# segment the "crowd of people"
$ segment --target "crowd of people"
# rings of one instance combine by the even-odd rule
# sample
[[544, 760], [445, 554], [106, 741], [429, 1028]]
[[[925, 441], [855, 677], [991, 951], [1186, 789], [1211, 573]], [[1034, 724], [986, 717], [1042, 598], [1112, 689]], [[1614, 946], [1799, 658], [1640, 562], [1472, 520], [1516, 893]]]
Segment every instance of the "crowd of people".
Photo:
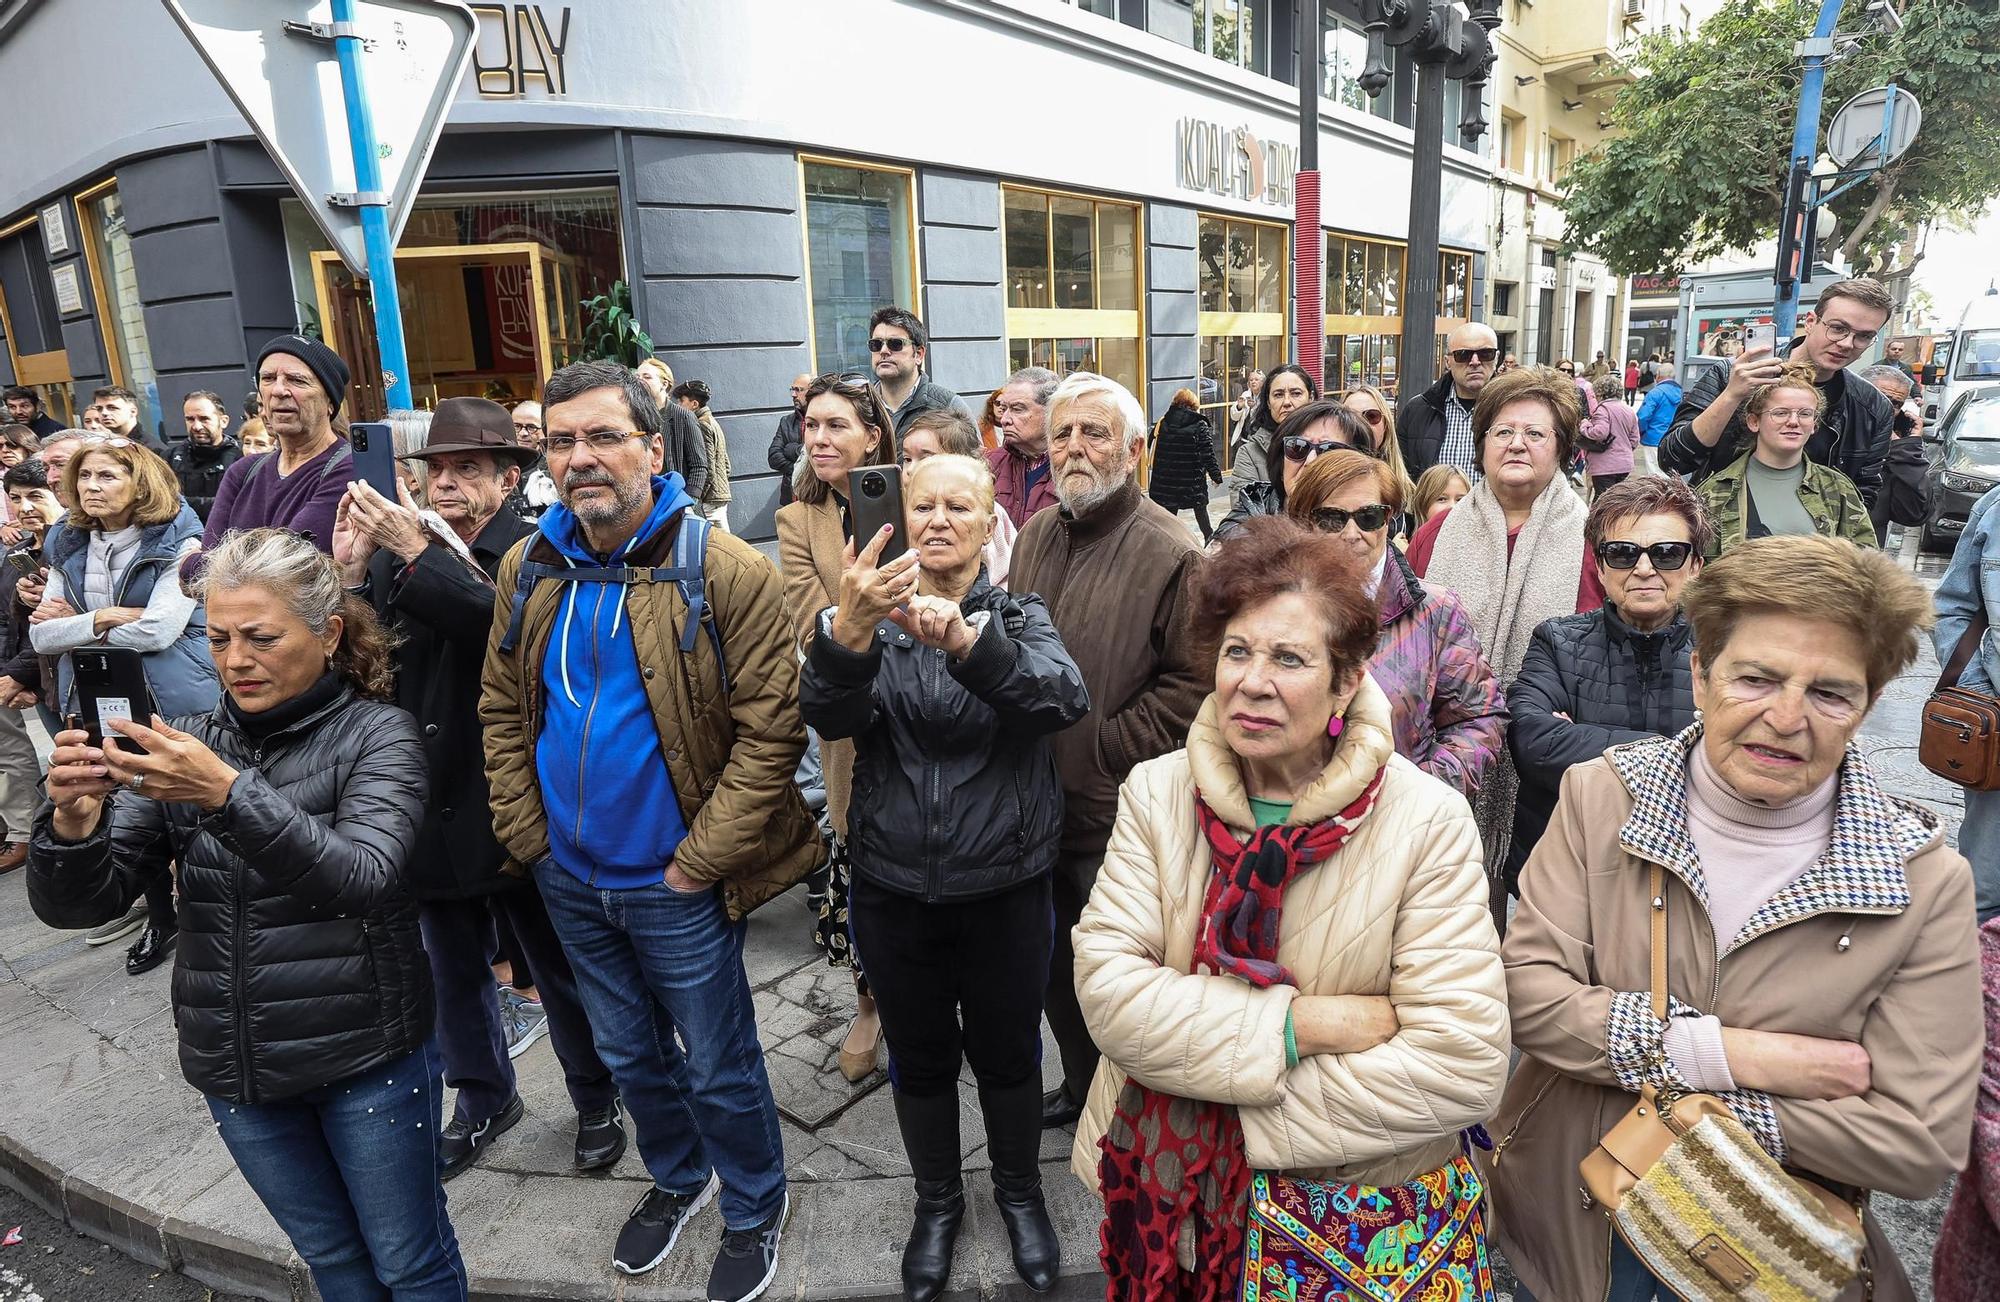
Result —
[[[1662, 429], [1658, 474], [1641, 453], [1667, 379], [1514, 365], [1476, 322], [1446, 339], [1444, 376], [1400, 405], [1367, 384], [1324, 396], [1300, 367], [1273, 367], [1219, 438], [1189, 388], [1157, 416], [1110, 378], [1023, 367], [973, 410], [927, 374], [928, 336], [905, 308], [873, 313], [869, 375], [799, 375], [768, 451], [783, 483], [775, 563], [730, 532], [730, 458], [708, 387], [655, 360], [565, 365], [530, 403], [454, 397], [396, 423], [407, 479], [394, 501], [356, 477], [340, 413], [350, 373], [320, 340], [284, 335], [260, 353], [255, 398], [272, 450], [245, 448], [216, 394], [188, 397], [185, 440], [158, 452], [133, 427], [0, 429], [11, 547], [0, 570], [0, 820], [38, 916], [106, 943], [139, 928], [134, 974], [172, 958], [181, 1062], [234, 1158], [332, 1301], [468, 1296], [444, 1189], [524, 1115], [513, 1058], [546, 1034], [576, 1114], [575, 1168], [604, 1170], [635, 1144], [651, 1183], [610, 1239], [619, 1272], [654, 1270], [712, 1200], [724, 1226], [705, 1296], [747, 1302], [772, 1283], [791, 1205], [781, 1133], [744, 963], [749, 913], [803, 885], [815, 939], [855, 989], [836, 1070], [863, 1081], [883, 1064], [914, 1186], [901, 1284], [919, 1302], [944, 1293], [967, 1209], [960, 1076], [969, 1067], [1012, 1264], [1030, 1291], [1054, 1288], [1067, 1265], [1043, 1187], [1043, 1131], [1075, 1126], [1072, 1167], [1104, 1203], [1099, 1259], [1112, 1298], [1394, 1295], [1490, 1299], [1496, 1245], [1535, 1299], [1675, 1299], [1683, 1264], [1642, 1255], [1577, 1188], [1579, 1167], [1640, 1094], [1702, 1095], [1769, 1161], [1863, 1214], [1873, 1297], [1911, 1296], [1867, 1197], [1926, 1197], [1964, 1170], [1938, 1267], [1942, 1298], [1999, 1246], [1993, 1067], [1982, 1091], [1981, 935], [2000, 986], [2000, 797], [1971, 791], [1956, 850], [1935, 814], [1886, 790], [1852, 740], [1930, 627], [1968, 688], [2000, 682], [1988, 629], [2000, 490], [1979, 505], [1936, 600], [1876, 544], [1894, 431], [1889, 377], [1850, 372], [1889, 315], [1878, 285], [1847, 280], [1825, 290], [1783, 358], [1755, 349], [1701, 375]], [[153, 700], [91, 733], [74, 716], [79, 651], [138, 651]], [[900, 479], [901, 522], [863, 525], [851, 478], [874, 467]], [[32, 708], [54, 736], [45, 791], [24, 715]], [[1211, 528], [1209, 485], [1229, 485], [1233, 509]], [[1043, 1022], [1061, 1061], [1044, 1091]]]

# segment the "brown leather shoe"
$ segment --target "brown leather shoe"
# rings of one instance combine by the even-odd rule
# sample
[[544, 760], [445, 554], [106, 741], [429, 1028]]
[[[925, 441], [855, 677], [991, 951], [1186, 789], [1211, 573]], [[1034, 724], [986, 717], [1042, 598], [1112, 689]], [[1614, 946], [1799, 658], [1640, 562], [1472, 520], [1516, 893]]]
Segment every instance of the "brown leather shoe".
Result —
[[0, 851], [0, 875], [22, 867], [27, 857], [28, 847], [26, 842], [8, 842]]

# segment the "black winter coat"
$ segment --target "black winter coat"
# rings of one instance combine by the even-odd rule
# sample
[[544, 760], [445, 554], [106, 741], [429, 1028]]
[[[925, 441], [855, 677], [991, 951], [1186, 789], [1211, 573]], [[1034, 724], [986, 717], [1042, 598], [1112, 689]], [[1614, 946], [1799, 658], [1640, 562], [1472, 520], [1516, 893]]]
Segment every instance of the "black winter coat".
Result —
[[796, 410], [790, 410], [782, 417], [767, 450], [767, 461], [770, 468], [780, 476], [780, 505], [787, 504], [793, 499], [792, 480], [802, 453], [801, 414]]
[[[1680, 732], [1695, 720], [1690, 661], [1692, 630], [1682, 613], [1661, 631], [1648, 634], [1631, 629], [1608, 603], [1596, 611], [1550, 619], [1536, 627], [1519, 672], [1506, 694], [1511, 719], [1508, 740], [1520, 781], [1506, 871], [1511, 888], [1554, 811], [1563, 775], [1571, 766], [1596, 758], [1613, 745]], [[1553, 716], [1567, 713], [1569, 722]]]
[[1208, 482], [1223, 483], [1223, 476], [1215, 450], [1210, 423], [1196, 410], [1173, 405], [1159, 423], [1148, 488], [1150, 497], [1170, 512], [1205, 505], [1209, 497]]
[[1428, 388], [1410, 397], [1403, 405], [1396, 418], [1396, 432], [1407, 472], [1412, 480], [1419, 478], [1423, 471], [1438, 463], [1446, 433], [1444, 404], [1451, 399], [1453, 378], [1447, 373]]
[[123, 790], [113, 794], [95, 833], [81, 843], [56, 842], [47, 801], [36, 818], [28, 862], [28, 895], [36, 916], [51, 926], [84, 929], [119, 917], [171, 860], [179, 860], [179, 942], [171, 989], [183, 1074], [202, 1093], [244, 1105], [281, 1100], [407, 1055], [432, 1031], [434, 994], [405, 869], [428, 789], [415, 722], [395, 705], [363, 699], [342, 682], [326, 703], [259, 742], [241, 730], [225, 704], [209, 715], [174, 720], [240, 772], [222, 808], [211, 813], [190, 804], [164, 804]]
[[205, 523], [212, 507], [218, 488], [227, 469], [244, 455], [235, 439], [225, 437], [218, 445], [211, 447], [198, 446], [190, 440], [178, 444], [169, 451], [167, 458], [180, 483], [183, 497]]
[[671, 398], [661, 410], [665, 449], [665, 471], [678, 473], [682, 476], [688, 495], [700, 502], [706, 490], [710, 472], [702, 432], [695, 416]]
[[1878, 545], [1885, 541], [1889, 524], [1922, 525], [1929, 508], [1928, 480], [1929, 462], [1921, 437], [1892, 438], [1884, 458], [1882, 488], [1870, 508], [1871, 520], [1875, 527]]
[[[494, 585], [480, 582], [461, 558], [435, 541], [410, 565], [388, 551], [377, 551], [370, 564], [366, 594], [380, 617], [405, 638], [397, 650], [396, 701], [418, 721], [428, 767], [431, 795], [410, 862], [410, 887], [420, 900], [465, 898], [533, 884], [501, 871], [507, 856], [494, 836], [478, 709], [483, 666], [496, 603]], [[507, 551], [535, 528], [503, 508], [489, 523], [470, 547], [482, 570], [493, 576]]]
[[[1820, 387], [1825, 409], [1804, 451], [1808, 460], [1840, 470], [1853, 481], [1866, 504], [1872, 507], [1881, 491], [1885, 459], [1892, 437], [1895, 407], [1875, 387], [1852, 372], [1840, 371]], [[1692, 421], [1714, 403], [1727, 385], [1728, 366], [1704, 367], [1692, 386], [1686, 391], [1658, 448], [1661, 471], [1685, 476], [1696, 485], [1740, 458], [1754, 442], [1739, 411], [1733, 414], [1715, 448], [1706, 447], [1693, 435]]]
[[983, 572], [960, 606], [970, 618], [987, 617], [972, 650], [962, 662], [920, 643], [885, 619], [868, 653], [855, 653], [833, 640], [826, 612], [802, 671], [801, 702], [805, 722], [824, 739], [854, 739], [856, 749], [847, 843], [854, 873], [887, 890], [933, 903], [992, 895], [1049, 872], [1057, 861], [1063, 818], [1063, 793], [1049, 736], [1082, 720], [1090, 705], [1080, 670], [1066, 651], [1039, 596], [1012, 597], [990, 586]]

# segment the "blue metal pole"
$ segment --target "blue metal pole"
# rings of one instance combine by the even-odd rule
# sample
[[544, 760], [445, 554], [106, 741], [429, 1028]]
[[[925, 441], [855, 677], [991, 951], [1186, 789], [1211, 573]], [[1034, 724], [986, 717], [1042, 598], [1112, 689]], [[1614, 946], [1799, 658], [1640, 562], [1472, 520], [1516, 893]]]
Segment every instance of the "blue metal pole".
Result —
[[[1809, 173], [1817, 152], [1826, 67], [1832, 54], [1831, 46], [1843, 0], [1822, 0], [1812, 39], [1816, 47], [1804, 57], [1804, 69], [1788, 172], [1787, 195], [1800, 195], [1799, 202], [1787, 204], [1779, 237], [1780, 257], [1773, 321], [1779, 352], [1786, 350], [1795, 330], [1803, 278], [1811, 267], [1814, 215], [1812, 206], [1804, 200], [1804, 189], [1792, 178], [1801, 173]], [[1796, 254], [1798, 266], [1792, 269], [1789, 254]]]
[[332, 18], [337, 30], [334, 43], [340, 71], [355, 174], [355, 178], [381, 366], [387, 377], [387, 402], [390, 410], [413, 408], [391, 235], [371, 113], [363, 81], [361, 38], [342, 26], [355, 22], [354, 0], [332, 0]]

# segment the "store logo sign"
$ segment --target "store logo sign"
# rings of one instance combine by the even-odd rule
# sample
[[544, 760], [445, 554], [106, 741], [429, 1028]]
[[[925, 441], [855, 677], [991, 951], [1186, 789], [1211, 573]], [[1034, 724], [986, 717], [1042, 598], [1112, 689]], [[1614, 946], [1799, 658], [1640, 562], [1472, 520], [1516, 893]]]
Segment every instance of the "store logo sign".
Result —
[[1634, 275], [1632, 279], [1632, 290], [1634, 294], [1664, 294], [1677, 292], [1680, 287], [1680, 275], [1676, 273], [1650, 273]]
[[1298, 150], [1292, 145], [1258, 140], [1246, 127], [1226, 128], [1216, 123], [1184, 117], [1176, 126], [1178, 178], [1181, 188], [1275, 206], [1292, 204]]
[[550, 96], [567, 95], [565, 55], [570, 42], [570, 7], [559, 7], [554, 22], [541, 4], [470, 4], [479, 22], [479, 36], [473, 51], [475, 85], [482, 96], [519, 98], [526, 94], [530, 79], [539, 79]]

